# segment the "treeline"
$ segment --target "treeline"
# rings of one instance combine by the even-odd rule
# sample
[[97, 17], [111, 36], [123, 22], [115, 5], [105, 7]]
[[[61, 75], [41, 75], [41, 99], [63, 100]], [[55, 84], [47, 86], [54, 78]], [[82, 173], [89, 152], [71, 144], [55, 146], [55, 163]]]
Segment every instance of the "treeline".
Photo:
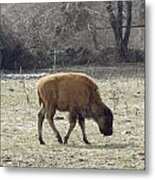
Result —
[[[72, 2], [23, 4], [1, 4], [0, 22], [0, 64], [2, 69], [19, 69], [20, 67], [24, 69], [51, 68], [57, 65], [64, 66], [68, 65], [93, 64], [105, 65], [106, 64], [118, 62], [135, 62], [144, 61], [144, 27], [145, 22], [144, 1], [133, 1], [133, 3], [123, 2]], [[136, 26], [140, 24], [140, 28]]]

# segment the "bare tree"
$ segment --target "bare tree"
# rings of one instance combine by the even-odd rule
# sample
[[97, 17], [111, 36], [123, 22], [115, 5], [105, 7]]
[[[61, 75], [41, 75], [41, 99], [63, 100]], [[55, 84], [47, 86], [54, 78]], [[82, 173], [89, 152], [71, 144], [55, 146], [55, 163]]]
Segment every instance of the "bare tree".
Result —
[[[132, 1], [128, 1], [122, 2], [124, 1], [118, 1], [117, 4], [117, 12], [115, 15], [114, 9], [114, 5], [113, 7], [112, 2], [108, 2], [107, 6], [107, 10], [109, 14], [109, 20], [111, 25], [114, 32], [116, 44], [117, 50], [120, 57], [121, 58], [125, 58], [127, 54], [128, 45], [130, 33], [131, 26], [132, 12]], [[123, 22], [124, 18], [123, 13], [124, 4], [126, 4], [126, 19], [124, 34], [123, 31]]]

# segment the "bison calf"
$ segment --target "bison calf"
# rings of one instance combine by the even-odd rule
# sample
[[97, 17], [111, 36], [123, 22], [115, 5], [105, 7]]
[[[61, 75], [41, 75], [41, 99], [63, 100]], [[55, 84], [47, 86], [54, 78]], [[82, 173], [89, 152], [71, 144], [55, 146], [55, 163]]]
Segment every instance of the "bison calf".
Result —
[[42, 138], [42, 127], [43, 121], [46, 115], [48, 121], [55, 134], [57, 139], [59, 143], [63, 143], [62, 139], [57, 129], [54, 124], [53, 117], [56, 111], [56, 110], [63, 111], [69, 111], [69, 120], [70, 126], [66, 135], [64, 138], [64, 143], [67, 143], [69, 137], [76, 124], [77, 119], [82, 131], [83, 140], [86, 144], [90, 144], [87, 138], [85, 131], [85, 118], [93, 118], [98, 125], [100, 132], [106, 136], [112, 135], [113, 115], [111, 111], [102, 101], [99, 93], [98, 88], [94, 81], [86, 75], [81, 73], [57, 73], [41, 78], [38, 82], [38, 93], [39, 103], [41, 108], [38, 114], [38, 131], [40, 144], [45, 144]]

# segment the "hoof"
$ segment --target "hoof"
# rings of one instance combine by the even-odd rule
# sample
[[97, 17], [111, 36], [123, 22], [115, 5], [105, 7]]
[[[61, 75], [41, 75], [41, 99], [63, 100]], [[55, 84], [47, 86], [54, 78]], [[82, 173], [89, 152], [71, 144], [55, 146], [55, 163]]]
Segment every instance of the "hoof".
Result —
[[41, 146], [42, 145], [45, 145], [45, 142], [44, 141], [40, 141]]
[[84, 144], [91, 145], [91, 143], [86, 139], [82, 140], [86, 143]]
[[63, 142], [61, 136], [57, 136], [57, 138], [58, 142], [62, 144]]
[[68, 138], [66, 137], [64, 137], [64, 144], [67, 144]]
[[92, 144], [89, 142], [85, 142], [85, 144], [90, 145]]
[[45, 143], [42, 138], [43, 137], [39, 137], [39, 141], [41, 145], [45, 145]]

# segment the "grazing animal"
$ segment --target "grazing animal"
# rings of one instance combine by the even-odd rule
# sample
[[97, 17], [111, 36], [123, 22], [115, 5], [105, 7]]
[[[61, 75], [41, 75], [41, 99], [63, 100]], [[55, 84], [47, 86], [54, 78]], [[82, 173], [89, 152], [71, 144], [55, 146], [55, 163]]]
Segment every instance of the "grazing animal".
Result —
[[37, 89], [39, 101], [41, 108], [38, 114], [38, 131], [40, 144], [45, 144], [42, 138], [42, 127], [45, 115], [50, 125], [54, 132], [59, 143], [63, 143], [62, 139], [57, 129], [54, 124], [53, 117], [56, 111], [56, 110], [63, 111], [69, 111], [69, 120], [70, 126], [66, 135], [64, 138], [64, 144], [66, 144], [70, 135], [76, 124], [77, 119], [82, 131], [83, 140], [86, 144], [90, 144], [87, 138], [85, 131], [85, 118], [93, 118], [98, 125], [100, 132], [106, 136], [112, 135], [113, 131], [113, 115], [111, 111], [102, 101], [99, 93], [98, 88], [94, 81], [88, 76], [84, 74], [80, 73], [75, 73], [72, 72], [68, 73], [57, 73], [45, 76], [41, 78], [38, 82], [38, 89]]

